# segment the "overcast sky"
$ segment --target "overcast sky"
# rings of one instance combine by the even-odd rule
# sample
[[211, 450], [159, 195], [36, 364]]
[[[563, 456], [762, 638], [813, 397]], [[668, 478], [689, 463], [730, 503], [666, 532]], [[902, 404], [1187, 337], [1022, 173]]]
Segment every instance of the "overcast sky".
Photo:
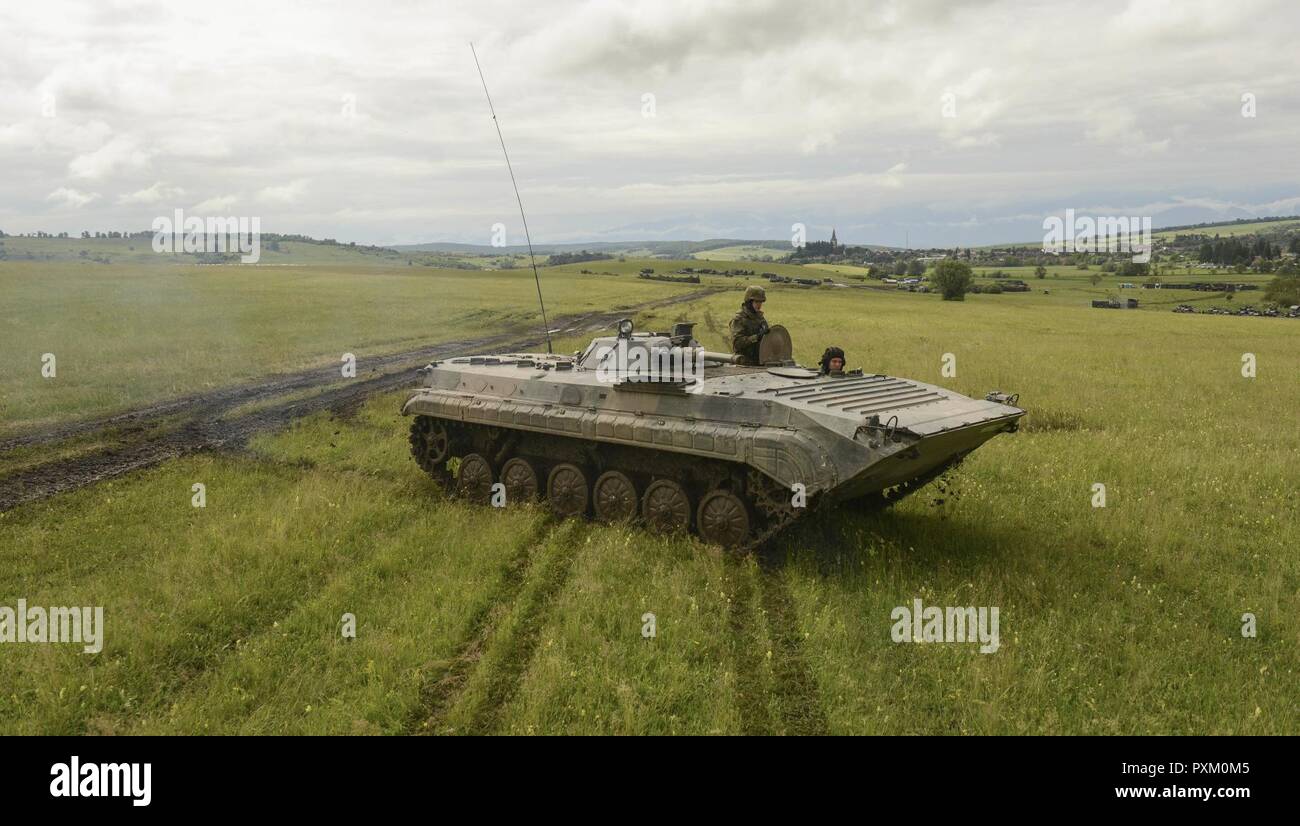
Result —
[[[1115, 2], [728, 2], [275, 2], [39, 2], [0, 6], [0, 231], [146, 230], [155, 216], [172, 214], [260, 216], [263, 229], [372, 243], [490, 242], [493, 223], [506, 224], [509, 244], [522, 243], [518, 211], [468, 43], [474, 41], [511, 153], [535, 242], [731, 237], [788, 239], [795, 221], [807, 225], [809, 237], [897, 245], [958, 245], [1041, 238], [1043, 218], [1070, 207], [1099, 214], [1150, 215], [1157, 226], [1248, 215], [1300, 213], [1300, 5], [1293, 0], [1119, 0]], [[1243, 95], [1253, 95], [1255, 117], [1243, 117]]]

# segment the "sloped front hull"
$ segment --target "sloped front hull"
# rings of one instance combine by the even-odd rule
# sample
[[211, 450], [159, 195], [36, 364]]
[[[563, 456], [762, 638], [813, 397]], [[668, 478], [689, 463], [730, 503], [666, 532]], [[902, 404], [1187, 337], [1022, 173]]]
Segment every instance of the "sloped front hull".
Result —
[[998, 434], [1014, 428], [1019, 414], [1006, 419], [948, 431], [936, 435], [923, 437], [910, 448], [883, 459], [867, 468], [832, 491], [834, 501], [846, 501], [882, 492], [899, 485], [923, 479], [968, 454]]

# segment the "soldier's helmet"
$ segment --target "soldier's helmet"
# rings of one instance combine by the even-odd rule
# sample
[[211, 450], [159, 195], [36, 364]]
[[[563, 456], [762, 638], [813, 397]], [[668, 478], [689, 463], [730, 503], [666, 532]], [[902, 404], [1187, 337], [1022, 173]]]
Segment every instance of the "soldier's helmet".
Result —
[[833, 358], [838, 358], [842, 361], [841, 370], [845, 365], [846, 357], [842, 348], [832, 346], [827, 348], [824, 352], [820, 362], [821, 372], [826, 375], [831, 372], [830, 367], [830, 363]]
[[757, 286], [750, 286], [745, 289], [744, 302], [753, 301], [766, 302], [766, 296], [764, 288]]

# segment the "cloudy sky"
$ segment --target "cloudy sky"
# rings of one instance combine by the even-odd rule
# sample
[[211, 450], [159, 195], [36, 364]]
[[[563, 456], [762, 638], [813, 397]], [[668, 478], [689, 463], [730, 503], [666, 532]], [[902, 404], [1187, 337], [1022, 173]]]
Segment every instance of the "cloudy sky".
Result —
[[67, 2], [46, 0], [0, 6], [0, 231], [146, 230], [155, 216], [172, 214], [260, 216], [263, 229], [372, 243], [489, 242], [494, 222], [506, 225], [510, 244], [521, 242], [518, 212], [469, 46], [474, 41], [510, 149], [535, 242], [651, 239], [788, 238], [796, 221], [816, 240], [835, 227], [841, 240], [898, 245], [958, 245], [1041, 238], [1043, 217], [1069, 207], [1098, 214], [1151, 215], [1157, 227], [1243, 215], [1300, 214], [1300, 5], [1292, 0], [1096, 0], [1089, 2], [848, 1], [476, 2]]

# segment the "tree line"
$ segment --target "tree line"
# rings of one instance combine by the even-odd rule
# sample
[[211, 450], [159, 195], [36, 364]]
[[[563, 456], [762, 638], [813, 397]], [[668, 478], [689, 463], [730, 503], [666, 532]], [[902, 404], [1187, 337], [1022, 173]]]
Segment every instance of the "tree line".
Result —
[[[1236, 237], [1230, 237], [1225, 239], [1216, 238], [1202, 243], [1198, 255], [1198, 260], [1203, 263], [1211, 263], [1222, 266], [1230, 266], [1249, 263], [1258, 258], [1266, 260], [1276, 259], [1282, 254], [1280, 245], [1273, 244], [1263, 237], [1254, 237], [1253, 242], [1247, 243]], [[1295, 246], [1294, 239], [1291, 246]]]

